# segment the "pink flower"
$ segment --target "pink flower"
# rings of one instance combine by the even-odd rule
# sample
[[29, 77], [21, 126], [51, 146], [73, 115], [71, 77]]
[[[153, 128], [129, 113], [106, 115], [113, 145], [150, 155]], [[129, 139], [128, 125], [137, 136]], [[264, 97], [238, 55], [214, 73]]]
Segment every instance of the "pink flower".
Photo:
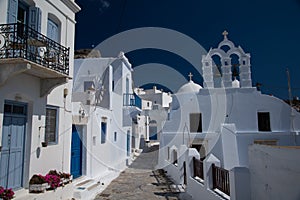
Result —
[[57, 188], [60, 184], [60, 177], [56, 175], [52, 175], [48, 174], [44, 177], [45, 179], [48, 184], [49, 184], [52, 189], [53, 189]]
[[10, 188], [11, 189], [6, 189], [1, 186], [0, 187], [0, 198], [2, 198], [4, 200], [9, 200], [13, 198], [14, 194], [13, 190]]

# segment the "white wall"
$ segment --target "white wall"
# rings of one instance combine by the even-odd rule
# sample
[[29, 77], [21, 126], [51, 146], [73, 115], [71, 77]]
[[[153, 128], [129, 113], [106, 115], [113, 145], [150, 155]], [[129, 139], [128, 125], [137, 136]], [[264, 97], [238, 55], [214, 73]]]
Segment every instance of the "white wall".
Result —
[[[64, 89], [68, 89], [69, 95], [72, 90], [72, 82], [67, 83], [57, 87], [48, 96], [40, 97], [40, 79], [23, 73], [10, 78], [0, 89], [0, 133], [2, 133], [3, 110], [4, 100], [13, 100], [28, 103], [28, 120], [26, 130], [25, 147], [24, 176], [23, 178], [24, 186], [27, 187], [30, 177], [34, 174], [44, 174], [53, 169], [60, 171], [69, 172], [70, 168], [71, 130], [72, 132], [72, 116], [70, 112], [71, 108], [71, 94], [64, 99], [63, 94]], [[27, 2], [40, 8], [42, 12], [42, 22], [41, 33], [47, 36], [47, 22], [48, 14], [51, 13], [57, 17], [61, 23], [61, 28], [60, 44], [70, 49], [69, 60], [70, 77], [73, 73], [74, 36], [75, 34], [75, 15], [74, 11], [68, 7], [60, 0], [48, 0], [44, 1], [36, 0], [28, 0]], [[50, 105], [57, 106], [59, 114], [58, 121], [58, 144], [42, 148], [40, 142], [44, 142], [46, 105]], [[6, 20], [8, 0], [0, 0], [0, 22], [5, 24]], [[78, 6], [73, 2], [74, 7]]]
[[[123, 96], [126, 92], [126, 78], [129, 78], [129, 93], [132, 93], [131, 83], [132, 85], [131, 69], [129, 68], [122, 62], [113, 58], [91, 58], [87, 59], [79, 59], [75, 61], [75, 86], [74, 97], [78, 94], [81, 95], [83, 91], [83, 82], [87, 80], [94, 81], [98, 78], [101, 78], [105, 70], [109, 67], [109, 80], [103, 84], [106, 90], [105, 95], [109, 95], [110, 99], [110, 107], [101, 107], [101, 101], [99, 105], [84, 105], [86, 102], [79, 99], [73, 98], [73, 101], [81, 101], [82, 106], [89, 117], [86, 126], [86, 132], [84, 140], [86, 140], [86, 157], [85, 161], [86, 169], [86, 176], [93, 178], [99, 177], [102, 175], [108, 170], [123, 170], [131, 157], [127, 155], [127, 132], [130, 132], [130, 141], [132, 133], [131, 120], [130, 118], [130, 126], [124, 126], [123, 121], [124, 117], [129, 118], [131, 117], [128, 115], [124, 116]], [[102, 118], [105, 118], [107, 123], [107, 131], [105, 143], [101, 143], [101, 124]], [[75, 102], [72, 104], [77, 108], [73, 108], [75, 117], [81, 105]], [[112, 92], [112, 80], [114, 80], [114, 89]], [[114, 134], [117, 133], [117, 139], [114, 141]], [[131, 143], [129, 151], [131, 152]]]
[[300, 149], [291, 147], [290, 148], [259, 145], [253, 145], [249, 147], [249, 165], [251, 184], [251, 199], [278, 200], [276, 199], [294, 200], [300, 198], [299, 182], [300, 176]]
[[[283, 101], [275, 97], [261, 94], [254, 88], [238, 88], [236, 89], [212, 89], [209, 91], [206, 89], [201, 89], [199, 93], [176, 94], [174, 103], [179, 102], [178, 106], [173, 107], [170, 114], [170, 120], [166, 121], [163, 130], [164, 139], [160, 146], [166, 146], [179, 145], [183, 143], [182, 137], [174, 135], [180, 135], [184, 132], [186, 133], [184, 137], [186, 141], [188, 140], [192, 141], [196, 138], [208, 140], [207, 153], [212, 152], [219, 158], [227, 170], [239, 166], [248, 166], [248, 157], [247, 148], [249, 144], [253, 144], [254, 140], [261, 139], [271, 140], [276, 139], [279, 145], [292, 145], [299, 144], [300, 140], [299, 136], [295, 136], [300, 129], [300, 113], [293, 111], [294, 118], [293, 129], [291, 129], [290, 122], [291, 108]], [[260, 111], [270, 112], [271, 128], [271, 132], [258, 132], [257, 112]], [[189, 114], [198, 112], [202, 114], [202, 133], [190, 133], [188, 137], [189, 127]], [[227, 127], [231, 124], [234, 128]], [[221, 128], [225, 124], [227, 124], [225, 128]], [[230, 149], [226, 148], [230, 145]]]

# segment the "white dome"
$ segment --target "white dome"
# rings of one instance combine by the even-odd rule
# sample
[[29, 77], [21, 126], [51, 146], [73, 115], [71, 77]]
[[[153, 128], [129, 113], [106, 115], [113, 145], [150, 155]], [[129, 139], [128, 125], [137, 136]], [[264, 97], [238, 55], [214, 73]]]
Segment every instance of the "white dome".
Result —
[[202, 87], [198, 84], [194, 83], [191, 79], [189, 82], [185, 84], [179, 89], [177, 93], [198, 93], [201, 88], [202, 90]]

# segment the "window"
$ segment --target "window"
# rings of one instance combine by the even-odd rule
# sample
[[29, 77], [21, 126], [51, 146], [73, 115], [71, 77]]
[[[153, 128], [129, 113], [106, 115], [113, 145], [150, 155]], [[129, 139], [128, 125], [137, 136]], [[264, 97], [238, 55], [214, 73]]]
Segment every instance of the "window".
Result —
[[116, 143], [117, 139], [117, 132], [114, 132], [114, 140]]
[[190, 132], [202, 132], [202, 117], [201, 113], [191, 113], [190, 116]]
[[270, 113], [268, 112], [258, 112], [258, 130], [261, 131], [271, 131], [270, 124]]
[[173, 163], [176, 167], [178, 164], [177, 155], [177, 151], [175, 150], [173, 150]]
[[47, 30], [47, 37], [53, 40], [54, 41], [59, 43], [59, 27], [58, 23], [54, 22], [54, 20], [50, 19], [48, 19]]
[[104, 144], [106, 141], [107, 125], [107, 123], [105, 122], [101, 122], [101, 144]]
[[29, 7], [25, 4], [22, 2], [17, 2], [19, 3], [18, 5], [17, 18], [17, 22], [20, 23], [27, 24], [29, 9]]
[[46, 114], [45, 131], [45, 141], [49, 143], [47, 144], [57, 144], [58, 140], [58, 120], [58, 108], [56, 107], [52, 107], [48, 106], [46, 109]]

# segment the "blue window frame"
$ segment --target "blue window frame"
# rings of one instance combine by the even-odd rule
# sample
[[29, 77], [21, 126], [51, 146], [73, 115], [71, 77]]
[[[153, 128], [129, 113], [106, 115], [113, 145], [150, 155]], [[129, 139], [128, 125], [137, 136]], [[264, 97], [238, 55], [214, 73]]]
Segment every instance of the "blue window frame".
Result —
[[47, 37], [59, 43], [59, 25], [57, 23], [50, 19], [48, 19], [47, 28]]
[[18, 0], [8, 0], [8, 4], [7, 17], [7, 22], [10, 23], [15, 23], [17, 22], [18, 6]]

